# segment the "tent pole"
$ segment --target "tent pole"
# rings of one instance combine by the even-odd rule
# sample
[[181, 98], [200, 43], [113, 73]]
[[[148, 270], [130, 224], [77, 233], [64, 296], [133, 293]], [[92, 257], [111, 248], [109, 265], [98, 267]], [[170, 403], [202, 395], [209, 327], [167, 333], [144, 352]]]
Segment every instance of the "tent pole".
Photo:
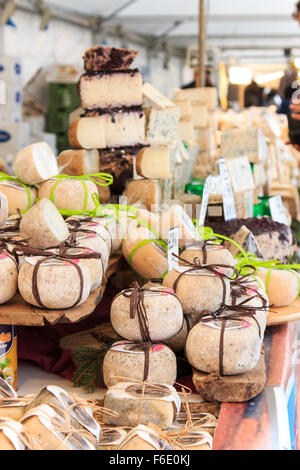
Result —
[[205, 0], [199, 0], [199, 19], [198, 38], [199, 60], [197, 79], [197, 87], [205, 87], [205, 49], [206, 51], [205, 45], [206, 41], [205, 20]]

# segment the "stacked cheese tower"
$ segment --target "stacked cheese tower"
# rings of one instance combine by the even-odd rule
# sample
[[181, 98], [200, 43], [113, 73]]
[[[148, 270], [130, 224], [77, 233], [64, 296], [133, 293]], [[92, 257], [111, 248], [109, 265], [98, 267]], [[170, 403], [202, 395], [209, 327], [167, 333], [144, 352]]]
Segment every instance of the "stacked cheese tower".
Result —
[[194, 138], [199, 147], [199, 152], [196, 166], [194, 170], [194, 177], [204, 178], [212, 173], [216, 150], [215, 133], [217, 129], [214, 115], [217, 105], [217, 91], [215, 87], [203, 88], [197, 88], [183, 89], [175, 92], [174, 103], [181, 108], [181, 116], [180, 131], [183, 137], [188, 133], [189, 136], [194, 135]]
[[[81, 159], [85, 160], [87, 169], [106, 171], [114, 175], [114, 183], [111, 189], [118, 193], [122, 192], [126, 180], [133, 176], [133, 157], [144, 144], [145, 121], [142, 106], [142, 77], [137, 68], [129, 68], [137, 54], [137, 51], [98, 46], [85, 51], [84, 62], [85, 72], [80, 78], [78, 87], [81, 104], [84, 111], [83, 115], [71, 121], [69, 129], [69, 141], [71, 146], [78, 150], [70, 151], [62, 157], [60, 155], [60, 163], [66, 167], [67, 160], [77, 162]], [[93, 162], [94, 168], [87, 164]]]

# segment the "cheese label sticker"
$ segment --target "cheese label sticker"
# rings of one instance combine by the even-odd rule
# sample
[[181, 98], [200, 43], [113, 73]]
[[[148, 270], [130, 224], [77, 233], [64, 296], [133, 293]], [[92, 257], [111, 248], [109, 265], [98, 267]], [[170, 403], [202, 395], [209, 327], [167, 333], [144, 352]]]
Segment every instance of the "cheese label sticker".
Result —
[[269, 203], [270, 210], [272, 219], [277, 222], [287, 225], [288, 225], [286, 215], [282, 201], [281, 195], [277, 195], [277, 196], [270, 198]]
[[168, 235], [168, 270], [169, 272], [176, 268], [178, 265], [178, 260], [176, 256], [178, 257], [179, 253], [179, 226], [177, 226], [170, 229]]
[[224, 217], [225, 221], [227, 221], [238, 218], [237, 217], [233, 193], [230, 179], [225, 159], [220, 157], [219, 162], [219, 166], [221, 178], [222, 189], [223, 199]]
[[[226, 320], [225, 329], [228, 330], [234, 330], [238, 329], [251, 327], [251, 324], [243, 320]], [[203, 324], [206, 326], [217, 329], [221, 330], [222, 325], [222, 321], [216, 321], [212, 320], [211, 322], [205, 323]]]
[[[135, 343], [128, 341], [123, 340], [112, 345], [111, 350], [120, 352], [129, 353], [140, 354], [144, 354], [144, 351], [140, 345], [139, 347], [139, 343]], [[150, 352], [158, 352], [164, 349], [164, 345], [162, 344], [158, 344], [156, 345], [150, 346]]]

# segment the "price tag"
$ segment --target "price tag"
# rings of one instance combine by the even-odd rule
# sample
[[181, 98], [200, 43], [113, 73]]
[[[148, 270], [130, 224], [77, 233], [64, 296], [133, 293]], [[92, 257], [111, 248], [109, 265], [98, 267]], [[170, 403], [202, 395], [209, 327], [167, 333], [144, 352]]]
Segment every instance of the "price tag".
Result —
[[280, 195], [273, 197], [269, 200], [269, 205], [272, 219], [277, 222], [287, 225], [288, 225], [286, 215], [282, 201], [282, 199]]
[[178, 264], [178, 259], [172, 255], [175, 254], [177, 257], [179, 254], [179, 226], [175, 226], [169, 230], [168, 237], [168, 270], [169, 272], [177, 268]]
[[209, 197], [211, 185], [213, 179], [213, 175], [209, 175], [206, 179], [205, 181], [202, 198], [200, 214], [198, 222], [198, 226], [200, 227], [204, 226], [205, 219], [207, 210]]
[[230, 179], [226, 164], [225, 158], [219, 158], [219, 166], [222, 184], [223, 201], [224, 215], [225, 221], [231, 220], [237, 218], [233, 193]]

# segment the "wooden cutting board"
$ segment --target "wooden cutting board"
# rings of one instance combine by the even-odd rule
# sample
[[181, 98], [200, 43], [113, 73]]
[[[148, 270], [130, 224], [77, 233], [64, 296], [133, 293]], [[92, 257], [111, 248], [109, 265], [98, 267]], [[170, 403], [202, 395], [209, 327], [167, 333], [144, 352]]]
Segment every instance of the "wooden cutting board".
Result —
[[276, 307], [272, 308], [268, 315], [267, 322], [267, 326], [273, 326], [295, 321], [300, 320], [300, 296], [294, 303], [289, 306], [276, 308]]

